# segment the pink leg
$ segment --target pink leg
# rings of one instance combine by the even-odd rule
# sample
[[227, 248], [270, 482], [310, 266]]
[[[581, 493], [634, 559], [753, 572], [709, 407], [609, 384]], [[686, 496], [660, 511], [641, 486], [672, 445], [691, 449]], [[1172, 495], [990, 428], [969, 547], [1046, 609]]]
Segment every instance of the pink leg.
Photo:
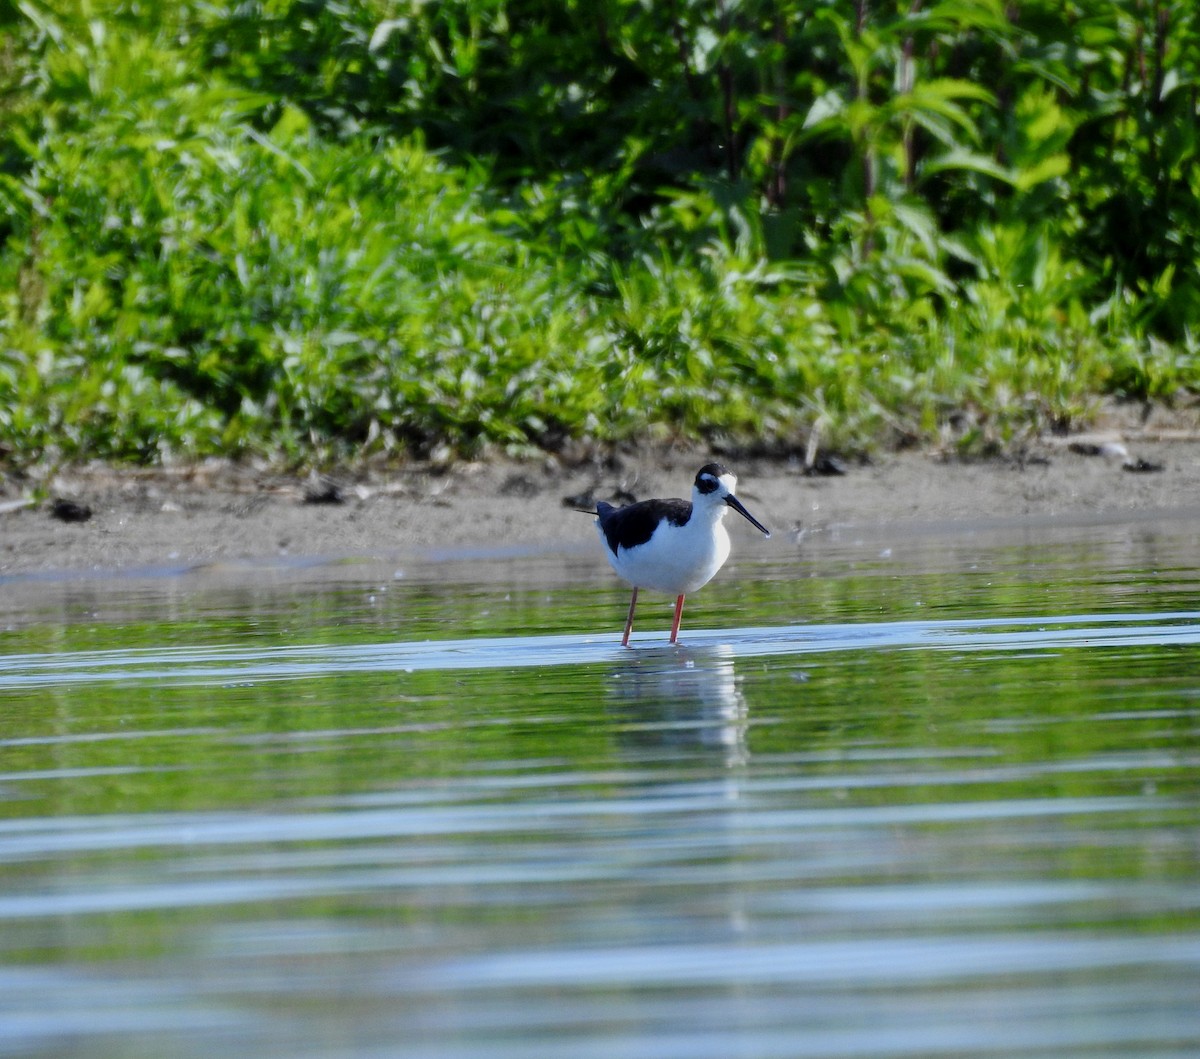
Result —
[[669, 642], [673, 644], [677, 643], [677, 638], [680, 625], [685, 595], [680, 594], [677, 598], [672, 628]]
[[632, 629], [634, 613], [638, 595], [638, 589], [634, 586], [626, 624], [622, 641], [622, 646], [628, 647], [630, 636]]

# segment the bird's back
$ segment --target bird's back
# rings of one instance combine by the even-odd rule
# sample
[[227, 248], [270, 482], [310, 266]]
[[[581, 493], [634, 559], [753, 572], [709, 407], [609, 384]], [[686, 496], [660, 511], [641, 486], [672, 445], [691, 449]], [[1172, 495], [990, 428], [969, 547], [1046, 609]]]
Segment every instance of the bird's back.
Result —
[[602, 501], [597, 503], [596, 510], [600, 535], [605, 544], [615, 557], [619, 548], [633, 548], [648, 542], [659, 525], [664, 521], [677, 526], [684, 526], [692, 515], [692, 503], [681, 499], [651, 499], [618, 508]]

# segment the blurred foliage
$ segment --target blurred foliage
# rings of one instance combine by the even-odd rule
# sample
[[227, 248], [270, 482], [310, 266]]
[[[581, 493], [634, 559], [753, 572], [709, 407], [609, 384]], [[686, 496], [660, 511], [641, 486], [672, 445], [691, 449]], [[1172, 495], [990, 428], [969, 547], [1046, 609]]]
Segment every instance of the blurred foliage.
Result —
[[0, 4], [0, 455], [19, 461], [97, 456], [151, 460], [249, 451], [304, 462], [492, 444], [554, 448], [566, 439], [722, 435], [788, 447], [818, 424], [827, 443], [849, 448], [943, 438], [979, 450], [1083, 419], [1101, 395], [1164, 400], [1200, 386], [1194, 322], [1200, 309], [1199, 12], [1183, 0], [1004, 4], [997, 0], [819, 3], [755, 0], [445, 0], [180, 0], [11, 0]]

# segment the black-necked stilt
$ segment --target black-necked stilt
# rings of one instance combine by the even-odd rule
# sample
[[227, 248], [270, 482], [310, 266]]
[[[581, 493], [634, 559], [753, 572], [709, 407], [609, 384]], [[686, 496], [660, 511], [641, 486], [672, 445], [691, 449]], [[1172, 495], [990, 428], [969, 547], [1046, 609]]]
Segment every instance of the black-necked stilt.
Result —
[[650, 499], [619, 508], [603, 502], [596, 503], [597, 528], [609, 561], [618, 575], [634, 587], [621, 645], [628, 646], [639, 587], [660, 591], [677, 596], [670, 641], [676, 644], [685, 595], [699, 589], [713, 577], [727, 560], [731, 542], [722, 521], [730, 506], [769, 538], [770, 532], [748, 512], [734, 494], [738, 478], [719, 464], [711, 463], [702, 467], [695, 477], [691, 501], [680, 499]]

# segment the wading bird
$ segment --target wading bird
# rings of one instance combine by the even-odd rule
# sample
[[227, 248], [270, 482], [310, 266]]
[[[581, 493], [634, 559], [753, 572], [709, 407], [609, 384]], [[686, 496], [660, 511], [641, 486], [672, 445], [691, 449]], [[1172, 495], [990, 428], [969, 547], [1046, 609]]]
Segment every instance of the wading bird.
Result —
[[676, 644], [685, 595], [699, 589], [717, 573], [730, 555], [730, 540], [722, 520], [731, 507], [769, 538], [769, 530], [750, 514], [734, 494], [738, 478], [720, 464], [710, 463], [701, 468], [695, 478], [691, 499], [651, 499], [616, 508], [602, 501], [596, 504], [596, 525], [608, 559], [617, 574], [634, 588], [621, 645], [628, 646], [640, 587], [677, 596], [670, 643]]

